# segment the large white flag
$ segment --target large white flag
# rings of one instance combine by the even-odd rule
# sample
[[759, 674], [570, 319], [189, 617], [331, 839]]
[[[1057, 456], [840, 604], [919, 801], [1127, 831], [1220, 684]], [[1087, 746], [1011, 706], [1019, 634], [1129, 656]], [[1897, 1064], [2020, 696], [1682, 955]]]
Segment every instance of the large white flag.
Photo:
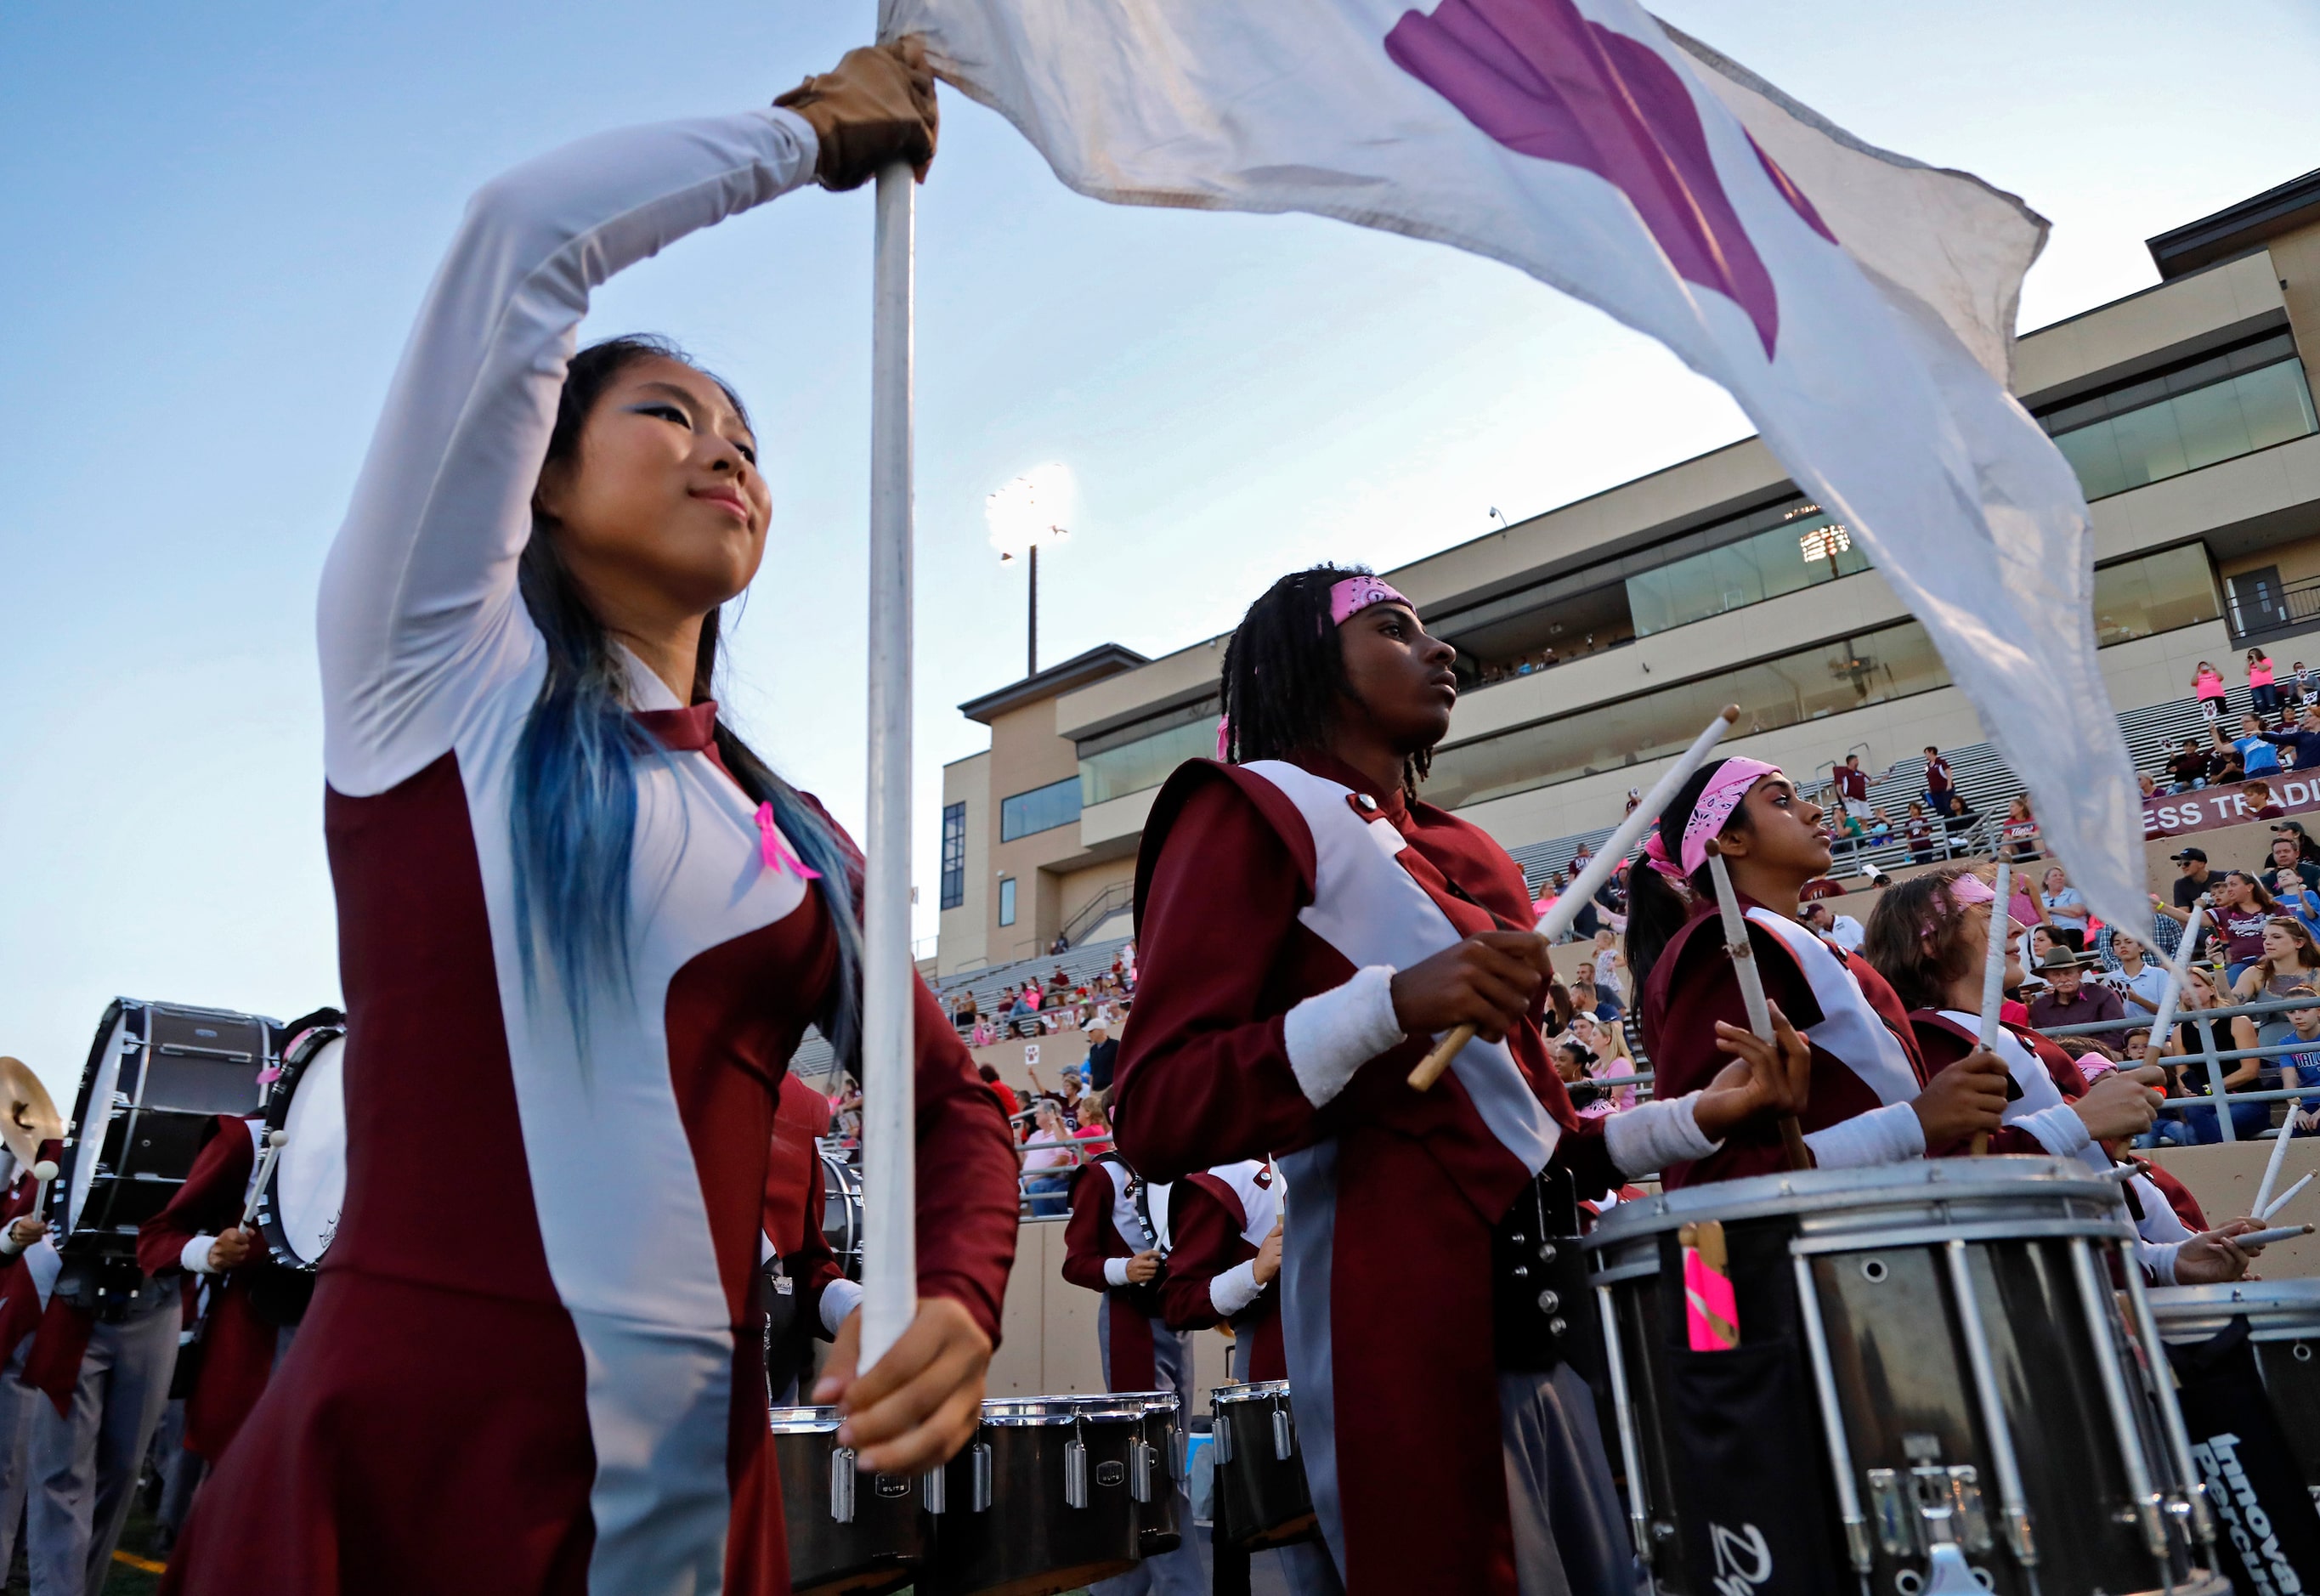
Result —
[[892, 25], [924, 34], [943, 77], [1012, 120], [1072, 188], [1110, 202], [1266, 212], [1302, 211], [1427, 239], [1507, 262], [1651, 334], [1734, 394], [1796, 482], [1853, 534], [1931, 635], [2098, 915], [2135, 926], [2147, 922], [2137, 786], [2095, 661], [2089, 517], [2073, 470], [2005, 389], [2019, 281], [2043, 243], [2046, 224], [2016, 200], [1971, 177], [1872, 150], [1626, 0], [890, 0]]

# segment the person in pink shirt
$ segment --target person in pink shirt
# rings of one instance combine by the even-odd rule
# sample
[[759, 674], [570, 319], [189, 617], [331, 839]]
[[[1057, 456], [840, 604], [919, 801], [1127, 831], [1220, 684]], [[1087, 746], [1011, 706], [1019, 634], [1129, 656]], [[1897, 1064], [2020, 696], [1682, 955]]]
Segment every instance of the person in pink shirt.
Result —
[[2266, 718], [2276, 716], [2279, 709], [2279, 693], [2276, 685], [2274, 663], [2260, 647], [2249, 648], [2246, 655], [2246, 670], [2253, 712]]
[[2210, 663], [2203, 660], [2198, 666], [2192, 684], [2202, 715], [2208, 723], [2213, 724], [2219, 719], [2226, 694], [2226, 690], [2220, 676]]

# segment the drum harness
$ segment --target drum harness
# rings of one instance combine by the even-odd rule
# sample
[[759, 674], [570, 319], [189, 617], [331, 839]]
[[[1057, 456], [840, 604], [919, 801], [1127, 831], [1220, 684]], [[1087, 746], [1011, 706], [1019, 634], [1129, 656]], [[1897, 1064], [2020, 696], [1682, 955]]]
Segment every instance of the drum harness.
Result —
[[1579, 1229], [1575, 1186], [1569, 1170], [1552, 1169], [1535, 1174], [1493, 1230], [1491, 1247], [1494, 1340], [1498, 1367], [1509, 1372], [1549, 1372], [1568, 1361], [1583, 1374], [1590, 1370], [1601, 1343], [1587, 1334], [1593, 1323], [1587, 1271]]

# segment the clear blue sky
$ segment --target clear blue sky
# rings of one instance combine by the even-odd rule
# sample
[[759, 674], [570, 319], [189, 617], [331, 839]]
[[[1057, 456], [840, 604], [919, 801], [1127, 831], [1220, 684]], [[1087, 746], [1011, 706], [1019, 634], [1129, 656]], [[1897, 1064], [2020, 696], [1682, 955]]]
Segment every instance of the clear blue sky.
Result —
[[[467, 192], [517, 159], [605, 125], [760, 104], [870, 32], [869, 4], [504, 4], [87, 7], [45, 1], [0, 9], [0, 1042], [68, 1093], [104, 1002], [117, 993], [289, 1014], [336, 997], [335, 936], [322, 842], [312, 593], [406, 326]], [[920, 811], [915, 860], [930, 933], [939, 764], [983, 743], [953, 706], [1020, 674], [1022, 584], [985, 543], [982, 496], [1044, 459], [1073, 467], [1083, 503], [1074, 539], [1043, 566], [1043, 658], [1113, 639], [1156, 654], [1223, 630], [1274, 575], [1324, 556], [1390, 565], [1482, 533], [1490, 506], [1530, 514], [1742, 435], [1735, 407], [1654, 347], [1500, 267], [1321, 221], [1109, 209], [1068, 195], [997, 119], [954, 97], [920, 221]], [[1867, 139], [2012, 187], [2057, 224], [2025, 296], [2026, 329], [2154, 281], [2143, 238], [2320, 165], [2320, 17], [2305, 0], [2075, 4], [1672, 1], [1663, 14]], [[735, 710], [757, 746], [854, 826], [860, 820], [869, 201], [808, 192], [686, 242], [615, 283], [586, 330], [670, 332], [735, 382], [755, 407], [777, 498], [773, 552], [739, 630]]]

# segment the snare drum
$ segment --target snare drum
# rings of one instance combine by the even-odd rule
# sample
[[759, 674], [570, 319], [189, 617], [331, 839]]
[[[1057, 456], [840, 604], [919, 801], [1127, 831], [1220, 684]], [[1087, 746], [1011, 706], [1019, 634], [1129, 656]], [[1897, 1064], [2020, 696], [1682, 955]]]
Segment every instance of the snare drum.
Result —
[[826, 1150], [820, 1153], [824, 1188], [824, 1209], [821, 1221], [824, 1239], [848, 1279], [859, 1282], [862, 1271], [863, 1204], [857, 1167], [836, 1154]]
[[2245, 1574], [2244, 1590], [2320, 1587], [2320, 1520], [2306, 1510], [2306, 1501], [2320, 1501], [2320, 1279], [2155, 1289], [2149, 1293], [2152, 1310], [2175, 1370], [2194, 1458], [2205, 1474], [2211, 1503]]
[[1176, 1426], [1177, 1399], [1168, 1392], [992, 1400], [983, 1403], [982, 1422], [973, 1442], [947, 1467], [947, 1495], [937, 1519], [935, 1554], [920, 1587], [931, 1596], [1047, 1596], [1125, 1572], [1142, 1557], [1176, 1546], [1172, 1447], [1155, 1443], [1155, 1434]]
[[1318, 1538], [1317, 1521], [1299, 1449], [1289, 1383], [1277, 1381], [1219, 1387], [1211, 1392], [1214, 1446], [1214, 1537], [1219, 1543], [1248, 1551]]
[[834, 1436], [840, 1421], [833, 1407], [788, 1407], [771, 1410], [770, 1426], [783, 1498], [792, 1587], [797, 1596], [876, 1595], [909, 1585], [926, 1557], [932, 1535], [927, 1499], [928, 1483], [940, 1481], [939, 1472], [924, 1476], [863, 1475], [856, 1470], [854, 1450], [837, 1446]]
[[[1635, 1543], [1662, 1592], [1868, 1590], [1906, 1596], [1980, 1589], [2011, 1596], [2147, 1592], [2224, 1596], [2208, 1517], [2171, 1389], [2147, 1377], [2152, 1334], [2118, 1186], [2070, 1160], [1999, 1157], [1811, 1171], [1699, 1186], [1619, 1204], [1587, 1238], [1605, 1324], [1609, 1383]], [[1693, 1349], [1688, 1328], [1681, 1226], [1720, 1223], [1736, 1306], [1738, 1345]]]
[[137, 1229], [175, 1197], [221, 1115], [247, 1116], [262, 1108], [265, 1091], [258, 1077], [273, 1065], [274, 1021], [239, 1012], [121, 998], [106, 1009], [84, 1072], [45, 1215], [67, 1259], [109, 1260], [134, 1270]]

